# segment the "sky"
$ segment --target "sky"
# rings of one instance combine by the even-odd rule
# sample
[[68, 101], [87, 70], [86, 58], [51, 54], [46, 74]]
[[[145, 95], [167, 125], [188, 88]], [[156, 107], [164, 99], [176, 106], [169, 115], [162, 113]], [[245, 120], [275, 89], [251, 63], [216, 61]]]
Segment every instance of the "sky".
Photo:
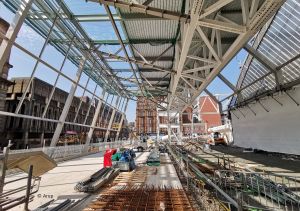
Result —
[[[14, 65], [10, 70], [9, 75], [9, 79], [16, 77], [30, 77], [36, 62], [33, 58], [13, 46], [10, 58], [10, 64]], [[24, 23], [18, 35], [16, 42], [31, 52], [38, 56], [45, 40]], [[93, 39], [109, 39], [116, 40], [117, 38], [110, 23], [108, 22], [103, 22], [103, 23], [95, 25], [95, 23], [82, 23], [82, 26]], [[236, 84], [240, 71], [239, 67], [243, 62], [247, 54], [244, 50], [241, 50], [223, 70], [222, 73], [231, 83]], [[76, 14], [80, 14], [89, 10], [90, 14], [105, 13], [103, 7], [95, 7], [90, 3], [86, 3], [81, 0], [72, 0], [72, 4], [70, 0], [66, 0], [67, 3], [71, 10]], [[42, 59], [44, 59], [53, 66], [58, 69], [60, 68], [64, 57], [54, 49], [51, 45], [47, 45], [46, 49], [42, 55]], [[53, 84], [57, 76], [57, 73], [42, 64], [38, 64], [34, 76], [51, 84]], [[232, 93], [232, 90], [223, 83], [220, 79], [216, 78], [207, 88], [211, 93], [216, 94], [228, 95]], [[61, 71], [73, 80], [76, 76], [77, 67], [68, 60]], [[129, 101], [129, 103], [126, 115], [129, 122], [135, 121], [136, 105], [136, 101]], [[11, 23], [14, 16], [1, 2], [0, 5], [0, 17]], [[68, 92], [71, 86], [71, 82], [60, 76], [57, 87]], [[90, 82], [87, 88], [92, 92], [96, 89], [96, 94], [100, 95], [102, 91], [101, 87], [96, 87], [96, 82]], [[129, 68], [128, 63], [115, 62], [110, 63], [112, 68]], [[76, 96], [86, 95], [90, 97], [92, 96], [89, 92], [84, 92], [82, 88], [78, 87], [76, 91]], [[108, 46], [102, 46], [102, 50], [108, 52], [115, 52], [120, 46], [106, 47]], [[88, 78], [84, 73], [79, 83], [84, 87]], [[121, 27], [118, 22], [118, 30], [122, 31]], [[126, 72], [119, 76], [128, 76]], [[125, 37], [123, 33], [121, 33], [123, 40]], [[113, 98], [109, 97], [109, 102]], [[113, 13], [115, 9], [111, 8]]]

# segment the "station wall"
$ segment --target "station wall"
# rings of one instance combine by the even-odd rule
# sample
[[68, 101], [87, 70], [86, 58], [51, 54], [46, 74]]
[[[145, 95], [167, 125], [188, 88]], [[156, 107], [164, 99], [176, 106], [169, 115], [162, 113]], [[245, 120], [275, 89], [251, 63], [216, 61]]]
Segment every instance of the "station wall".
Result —
[[[282, 106], [271, 97], [270, 96], [260, 100], [261, 104], [268, 110], [268, 112], [261, 106], [259, 102], [254, 102], [248, 105], [256, 114], [256, 116], [247, 106], [240, 108], [231, 112], [233, 132], [234, 144], [238, 146], [263, 150], [273, 152], [277, 152], [300, 155], [300, 107], [290, 98], [289, 98], [285, 92], [281, 92], [272, 96], [282, 104]], [[300, 104], [300, 87], [288, 91], [289, 94]]]

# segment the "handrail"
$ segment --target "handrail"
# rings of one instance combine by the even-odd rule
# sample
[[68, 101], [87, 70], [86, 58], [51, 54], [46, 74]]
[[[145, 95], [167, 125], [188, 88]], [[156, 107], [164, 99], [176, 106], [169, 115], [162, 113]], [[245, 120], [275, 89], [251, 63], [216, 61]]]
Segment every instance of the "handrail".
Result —
[[132, 141], [129, 140], [125, 141], [106, 142], [96, 143], [90, 143], [92, 144], [86, 146], [85, 144], [77, 145], [70, 145], [51, 147], [44, 147], [27, 149], [15, 150], [10, 150], [9, 154], [16, 154], [23, 153], [38, 152], [42, 151], [50, 157], [55, 160], [56, 159], [67, 158], [73, 156], [80, 155], [84, 155], [94, 150], [94, 152], [100, 152], [104, 151], [108, 148], [117, 148], [132, 143], [130, 142]]
[[[232, 198], [218, 186], [214, 183], [204, 174], [192, 163], [188, 157], [181, 154], [181, 158], [185, 161], [189, 163], [190, 164], [188, 164], [196, 175], [203, 181], [214, 188], [216, 190], [223, 196], [235, 207], [236, 207], [239, 211], [240, 207], [236, 201]], [[176, 155], [174, 153], [172, 148], [167, 144], [168, 151], [169, 151], [175, 159]]]

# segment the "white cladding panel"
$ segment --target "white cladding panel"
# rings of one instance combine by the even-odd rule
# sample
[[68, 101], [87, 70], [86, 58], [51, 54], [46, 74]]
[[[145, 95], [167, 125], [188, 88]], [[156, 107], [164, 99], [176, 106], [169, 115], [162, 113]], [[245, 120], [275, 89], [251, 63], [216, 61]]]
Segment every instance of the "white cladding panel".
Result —
[[[300, 155], [300, 106], [297, 106], [284, 92], [273, 96], [284, 105], [282, 106], [270, 97], [260, 100], [260, 101], [269, 112], [265, 111], [261, 105], [257, 102], [249, 104], [250, 108], [257, 114], [255, 116], [248, 107], [239, 108], [240, 111], [236, 110], [232, 111], [237, 115], [239, 119], [232, 114], [232, 121], [234, 144], [243, 147], [250, 147], [267, 151], [294, 154]], [[296, 101], [300, 103], [300, 90], [298, 87], [297, 89], [288, 91], [288, 92]], [[245, 116], [245, 117], [240, 113], [242, 112]]]

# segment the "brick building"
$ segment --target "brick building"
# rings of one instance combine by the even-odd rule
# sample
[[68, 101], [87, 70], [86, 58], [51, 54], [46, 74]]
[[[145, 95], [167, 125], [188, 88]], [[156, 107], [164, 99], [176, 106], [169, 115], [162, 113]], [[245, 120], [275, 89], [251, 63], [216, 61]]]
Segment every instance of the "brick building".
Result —
[[[206, 123], [206, 129], [208, 129], [208, 128], [222, 125], [220, 110], [218, 103], [214, 101], [211, 97], [207, 96], [201, 96], [199, 100], [199, 108], [200, 118], [203, 123]], [[207, 131], [208, 130], [204, 131], [207, 132]]]
[[153, 102], [143, 97], [138, 97], [137, 105], [136, 110], [136, 131], [138, 135], [140, 135], [156, 133], [157, 129], [157, 108], [155, 102]]
[[[4, 65], [3, 69], [0, 70], [0, 111], [4, 111], [5, 109], [6, 95], [8, 87], [13, 84], [11, 81], [7, 80], [7, 76], [10, 68], [12, 67], [9, 63], [9, 56], [5, 64]], [[4, 136], [5, 138], [5, 134], [2, 134], [1, 132], [5, 130], [5, 123], [6, 125], [5, 118], [2, 116], [0, 116], [0, 139], [0, 143], [5, 141]], [[1, 18], [0, 19], [0, 33], [2, 34], [6, 34], [7, 30], [8, 30], [10, 25], [6, 21]], [[3, 40], [4, 39], [0, 38], [0, 46], [1, 44]]]
[[[2, 116], [5, 123], [4, 129], [0, 132], [6, 141], [2, 141], [2, 146], [6, 145], [9, 139], [13, 140], [14, 144], [13, 148], [24, 148], [25, 146], [34, 147], [41, 146], [44, 139], [49, 143], [50, 142], [56, 127], [56, 123], [29, 119]], [[39, 79], [34, 78], [23, 104], [19, 113], [32, 116], [41, 117], [44, 111], [46, 105], [47, 99], [50, 95], [53, 86]], [[82, 102], [76, 118], [75, 118], [81, 99], [80, 97], [74, 97], [65, 122], [85, 123], [86, 125], [90, 125], [94, 115], [98, 100], [91, 101], [90, 97], [82, 97]], [[6, 98], [5, 111], [14, 113], [15, 111], [20, 99], [24, 92], [29, 81], [29, 78], [14, 78], [10, 80], [15, 83], [8, 88]], [[60, 116], [67, 98], [68, 93], [58, 88], [56, 88], [52, 99], [46, 113], [45, 118], [58, 120]], [[112, 110], [109, 106], [102, 104], [100, 112], [103, 118], [97, 120], [96, 127], [108, 127]], [[62, 132], [62, 136], [67, 131], [74, 131], [83, 136], [89, 131], [90, 128], [76, 125], [65, 124]], [[93, 140], [97, 138], [103, 139], [105, 135], [106, 130], [102, 130], [95, 128]], [[120, 120], [121, 114], [116, 112], [114, 121]], [[110, 139], [113, 140], [116, 135], [115, 131], [110, 132]], [[120, 138], [127, 135], [123, 133], [123, 129], [120, 134]]]
[[[207, 133], [208, 128], [221, 125], [221, 116], [218, 105], [211, 97], [207, 96], [202, 96], [198, 98], [198, 103], [194, 109], [194, 116], [193, 114], [193, 110], [190, 106], [185, 110], [179, 118], [181, 119], [178, 121], [182, 123], [182, 134], [185, 136], [193, 134], [191, 133], [203, 134]], [[157, 133], [157, 108], [155, 103], [142, 97], [139, 97], [137, 102], [136, 115], [136, 130], [138, 135], [148, 135]], [[159, 121], [160, 125], [168, 124], [167, 117], [163, 116], [159, 116]], [[167, 128], [160, 128], [160, 135], [167, 135]]]

